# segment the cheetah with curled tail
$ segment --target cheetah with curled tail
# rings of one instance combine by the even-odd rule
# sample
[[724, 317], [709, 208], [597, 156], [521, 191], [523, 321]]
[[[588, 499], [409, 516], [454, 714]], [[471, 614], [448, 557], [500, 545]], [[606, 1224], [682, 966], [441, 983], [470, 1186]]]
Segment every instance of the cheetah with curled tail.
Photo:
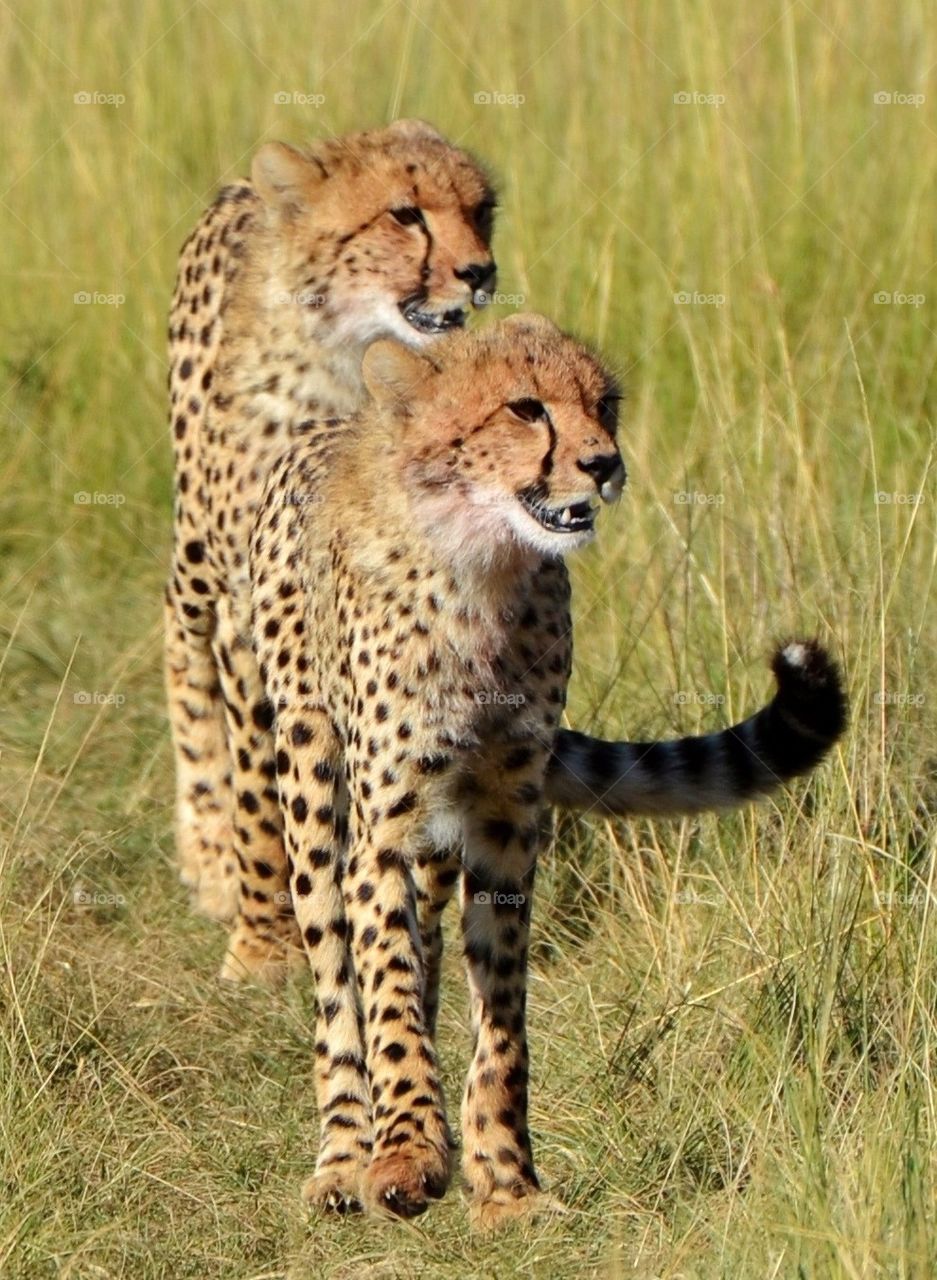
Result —
[[[276, 768], [287, 855], [286, 875], [267, 877], [266, 894], [289, 894], [317, 987], [316, 1086], [321, 1122], [321, 1149], [305, 1194], [315, 1206], [414, 1215], [445, 1191], [450, 1175], [450, 1144], [432, 1035], [435, 993], [415, 871], [427, 850], [462, 847], [462, 932], [472, 1003], [474, 1051], [462, 1105], [463, 1166], [474, 1222], [485, 1227], [543, 1206], [527, 1128], [526, 972], [531, 900], [548, 771], [565, 699], [568, 667], [530, 676], [528, 601], [546, 560], [557, 560], [592, 536], [597, 503], [616, 499], [625, 476], [607, 409], [614, 384], [589, 352], [539, 317], [517, 317], [476, 336], [451, 336], [422, 356], [385, 340], [368, 350], [362, 370], [374, 404], [340, 432], [311, 431], [274, 465], [250, 541], [253, 639], [274, 718]], [[832, 732], [842, 709], [839, 685], [818, 648], [794, 644], [776, 659], [781, 691], [768, 716], [774, 736], [790, 746], [808, 719]]]
[[[271, 721], [251, 649], [247, 600], [247, 532], [270, 464], [292, 438], [337, 431], [362, 400], [361, 360], [368, 343], [383, 334], [426, 346], [484, 302], [495, 276], [490, 244], [494, 195], [480, 166], [421, 121], [399, 121], [387, 128], [316, 144], [305, 152], [270, 143], [255, 156], [251, 179], [224, 189], [183, 248], [170, 323], [172, 425], [176, 467], [175, 551], [166, 603], [167, 685], [177, 765], [176, 830], [182, 875], [205, 913], [237, 922], [228, 977], [282, 973], [279, 945], [296, 939], [288, 908], [268, 898], [269, 869], [283, 866]], [[811, 695], [837, 679], [822, 650], [806, 648], [807, 662], [775, 658], [778, 692], [773, 702], [740, 725], [707, 736], [660, 743], [606, 742], [561, 729], [554, 737], [545, 788], [550, 803], [602, 813], [676, 814], [740, 804], [813, 767], [843, 727]], [[531, 681], [550, 682], [570, 665], [568, 582], [561, 562], [543, 564], [523, 615]], [[426, 854], [416, 874], [430, 971], [438, 964], [441, 913], [459, 876], [457, 851], [442, 847]]]

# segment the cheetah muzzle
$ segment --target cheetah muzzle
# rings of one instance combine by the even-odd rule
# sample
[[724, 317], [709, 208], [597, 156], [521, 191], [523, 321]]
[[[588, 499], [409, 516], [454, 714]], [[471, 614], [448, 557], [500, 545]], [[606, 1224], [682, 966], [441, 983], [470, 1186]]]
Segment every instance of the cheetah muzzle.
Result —
[[[424, 335], [438, 335], [464, 327], [467, 319], [467, 311], [461, 308], [451, 309], [439, 314], [428, 311], [422, 305], [426, 300], [424, 295], [409, 296], [398, 304], [400, 312], [409, 325], [418, 332]], [[476, 301], [473, 297], [473, 303], [476, 307], [484, 305], [484, 302]]]
[[593, 533], [598, 509], [594, 499], [590, 499], [564, 506], [560, 509], [547, 507], [536, 495], [528, 491], [521, 491], [517, 496], [525, 511], [530, 515], [547, 531], [560, 534]]

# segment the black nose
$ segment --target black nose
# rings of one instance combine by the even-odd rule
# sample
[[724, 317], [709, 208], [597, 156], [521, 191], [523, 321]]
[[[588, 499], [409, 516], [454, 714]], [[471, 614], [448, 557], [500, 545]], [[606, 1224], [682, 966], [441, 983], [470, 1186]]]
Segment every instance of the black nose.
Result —
[[624, 467], [619, 455], [614, 453], [606, 455], [596, 455], [585, 460], [577, 460], [577, 467], [592, 477], [599, 490], [620, 471], [622, 482], [624, 478]]
[[577, 460], [577, 467], [594, 479], [601, 499], [605, 502], [614, 502], [620, 497], [626, 478], [624, 464], [617, 453], [602, 455], [595, 455], [585, 460]]
[[454, 273], [456, 278], [469, 284], [473, 291], [480, 289], [484, 290], [494, 279], [496, 272], [496, 264], [492, 261], [487, 263], [471, 263], [464, 267], [455, 269]]

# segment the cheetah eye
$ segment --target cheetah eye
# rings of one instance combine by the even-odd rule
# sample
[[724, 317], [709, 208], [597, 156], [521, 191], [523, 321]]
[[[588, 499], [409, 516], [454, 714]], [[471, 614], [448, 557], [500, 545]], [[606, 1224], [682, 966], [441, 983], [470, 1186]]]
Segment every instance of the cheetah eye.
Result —
[[403, 206], [389, 210], [390, 214], [400, 226], [418, 225], [425, 226], [425, 221], [423, 213], [419, 208], [410, 206]]
[[614, 435], [617, 428], [621, 395], [616, 392], [610, 392], [600, 398], [596, 405], [596, 413], [601, 426]]
[[538, 399], [526, 398], [508, 403], [507, 408], [520, 420], [527, 423], [532, 423], [547, 417], [546, 410], [543, 404]]

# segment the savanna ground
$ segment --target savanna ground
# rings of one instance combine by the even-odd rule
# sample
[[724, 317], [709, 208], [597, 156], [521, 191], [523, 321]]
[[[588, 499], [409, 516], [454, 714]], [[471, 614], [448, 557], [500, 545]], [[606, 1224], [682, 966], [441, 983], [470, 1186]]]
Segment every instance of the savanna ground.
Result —
[[[928, 1277], [937, 1269], [935, 931], [935, 354], [936, 24], [924, 3], [733, 4], [358, 0], [341, 3], [36, 0], [0, 10], [5, 127], [2, 143], [2, 561], [2, 1008], [0, 1272], [4, 1277], [238, 1277]], [[489, 160], [503, 194], [497, 241], [503, 312], [520, 299], [601, 344], [631, 389], [621, 434], [632, 480], [624, 502], [576, 565], [577, 660], [569, 722], [611, 736], [672, 735], [730, 722], [769, 691], [765, 659], [776, 636], [816, 632], [829, 640], [847, 670], [853, 724], [841, 748], [811, 781], [740, 815], [666, 824], [565, 820], [539, 880], [531, 1003], [533, 1132], [543, 1181], [569, 1205], [567, 1216], [473, 1237], [457, 1190], [413, 1224], [311, 1220], [296, 1193], [313, 1160], [312, 993], [302, 981], [279, 996], [219, 988], [220, 929], [191, 915], [172, 865], [170, 749], [161, 688], [160, 597], [171, 545], [164, 325], [177, 248], [218, 183], [244, 173], [260, 140], [339, 133], [402, 115], [422, 115]], [[441, 1035], [447, 1092], [454, 1103], [467, 1058], [466, 1008], [452, 923]]]

